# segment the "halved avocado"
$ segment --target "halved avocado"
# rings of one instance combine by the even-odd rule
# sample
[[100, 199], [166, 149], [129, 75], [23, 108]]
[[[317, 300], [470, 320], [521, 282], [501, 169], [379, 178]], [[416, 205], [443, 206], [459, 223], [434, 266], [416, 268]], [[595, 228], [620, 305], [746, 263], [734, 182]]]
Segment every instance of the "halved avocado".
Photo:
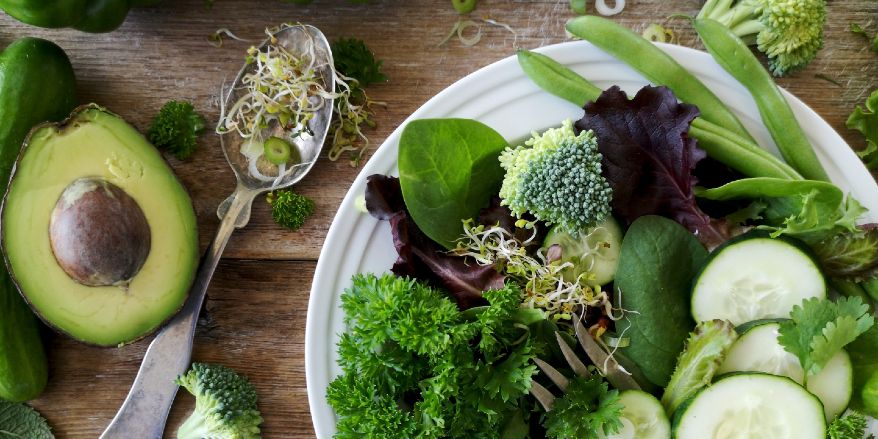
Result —
[[198, 238], [195, 214], [188, 194], [159, 153], [137, 130], [119, 117], [96, 105], [77, 108], [64, 123], [39, 125], [31, 132], [22, 149], [0, 209], [2, 244], [9, 272], [22, 295], [40, 318], [55, 329], [85, 343], [102, 346], [117, 346], [129, 343], [153, 332], [180, 309], [188, 295], [198, 265]]

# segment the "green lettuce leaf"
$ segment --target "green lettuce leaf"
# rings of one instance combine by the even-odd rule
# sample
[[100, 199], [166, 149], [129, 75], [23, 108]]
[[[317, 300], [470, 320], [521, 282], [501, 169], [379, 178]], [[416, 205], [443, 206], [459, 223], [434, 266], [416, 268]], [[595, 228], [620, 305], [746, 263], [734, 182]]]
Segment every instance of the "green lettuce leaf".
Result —
[[684, 350], [677, 361], [677, 365], [661, 399], [667, 413], [673, 413], [679, 405], [702, 388], [710, 384], [714, 375], [722, 363], [728, 351], [737, 338], [737, 333], [733, 324], [723, 320], [712, 320], [699, 323], [688, 339]]
[[[873, 170], [878, 168], [878, 89], [875, 89], [867, 99], [865, 103], [865, 108], [857, 106], [847, 119], [846, 126], [850, 129], [856, 130], [863, 134], [866, 139], [867, 145], [865, 149], [858, 154], [864, 162], [868, 169]], [[875, 41], [878, 42], [878, 36]]]
[[790, 180], [763, 177], [740, 179], [714, 189], [701, 189], [696, 192], [697, 197], [719, 201], [745, 199], [764, 201], [766, 208], [761, 214], [763, 221], [759, 228], [771, 232], [774, 237], [784, 234], [792, 235], [807, 242], [812, 243], [844, 231], [857, 232], [856, 220], [867, 211], [856, 200], [850, 197], [845, 198], [844, 193], [836, 186], [827, 182], [807, 180]]

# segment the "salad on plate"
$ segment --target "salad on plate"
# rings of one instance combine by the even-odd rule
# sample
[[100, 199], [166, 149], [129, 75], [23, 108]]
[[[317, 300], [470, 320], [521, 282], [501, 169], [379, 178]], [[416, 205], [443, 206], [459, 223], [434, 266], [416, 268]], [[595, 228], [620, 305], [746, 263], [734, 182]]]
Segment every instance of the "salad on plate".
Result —
[[762, 150], [739, 121], [711, 91], [659, 49], [629, 31], [598, 17], [583, 17], [568, 23], [568, 30], [600, 47], [609, 32], [620, 47], [630, 44], [663, 70], [651, 73], [653, 83], [629, 97], [618, 86], [602, 90], [545, 55], [521, 50], [517, 56], [524, 72], [539, 86], [584, 108], [581, 118], [535, 128], [530, 138], [510, 143], [490, 127], [473, 119], [414, 119], [405, 125], [398, 144], [398, 177], [377, 174], [368, 177], [364, 206], [370, 215], [389, 224], [398, 257], [388, 273], [358, 273], [340, 296], [345, 328], [336, 345], [341, 372], [328, 386], [325, 396], [337, 415], [337, 438], [464, 438], [863, 438], [878, 409], [878, 335], [872, 308], [878, 259], [878, 227], [862, 223], [866, 208], [830, 180], [772, 78], [737, 37], [705, 19], [694, 24], [712, 56], [752, 93], [764, 122], [784, 160]]

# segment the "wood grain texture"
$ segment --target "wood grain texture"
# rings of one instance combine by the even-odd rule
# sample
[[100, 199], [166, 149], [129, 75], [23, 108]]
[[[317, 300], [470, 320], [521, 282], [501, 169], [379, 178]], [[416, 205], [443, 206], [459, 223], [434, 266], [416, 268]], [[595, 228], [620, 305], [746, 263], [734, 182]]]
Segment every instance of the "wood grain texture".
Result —
[[[310, 282], [315, 266], [313, 261], [224, 261], [219, 267], [211, 287], [196, 335], [193, 360], [225, 364], [248, 376], [257, 388], [263, 410], [265, 437], [313, 437], [304, 377], [304, 342], [305, 320]], [[50, 383], [45, 393], [32, 403], [49, 421], [60, 438], [96, 438], [112, 418], [125, 397], [149, 342], [145, 340], [119, 349], [107, 349], [84, 346], [59, 335], [50, 335], [48, 346], [51, 368]], [[185, 390], [181, 390], [173, 407], [167, 429], [167, 437], [175, 437], [176, 427], [192, 412], [194, 400]]]
[[[516, 47], [534, 48], [567, 40], [562, 24], [572, 16], [566, 0], [481, 0], [471, 19], [489, 18], [508, 24], [516, 33], [480, 21], [482, 40], [476, 47], [463, 47], [455, 38], [443, 45], [439, 44], [458, 18], [447, 0], [375, 0], [369, 5], [350, 5], [344, 0], [316, 0], [310, 7], [286, 4], [273, 0], [217, 0], [210, 10], [199, 0], [170, 0], [157, 7], [134, 9], [121, 29], [108, 34], [92, 35], [69, 30], [48, 30], [29, 27], [0, 14], [0, 48], [21, 36], [38, 36], [55, 41], [67, 51], [77, 71], [80, 102], [97, 102], [120, 114], [142, 130], [165, 101], [172, 99], [191, 99], [212, 124], [217, 120], [219, 87], [236, 75], [249, 43], [227, 40], [221, 49], [210, 46], [205, 38], [219, 28], [227, 28], [254, 43], [262, 39], [264, 28], [285, 21], [301, 21], [319, 26], [331, 39], [352, 36], [364, 39], [384, 63], [389, 82], [368, 89], [373, 99], [387, 103], [387, 108], [376, 107], [377, 130], [369, 132], [373, 150], [400, 122], [433, 95], [460, 78], [488, 64], [513, 54]], [[323, 157], [297, 189], [317, 202], [316, 213], [300, 232], [288, 232], [275, 225], [263, 200], [257, 200], [249, 226], [234, 235], [208, 295], [209, 322], [198, 331], [194, 359], [224, 363], [252, 376], [259, 390], [266, 423], [265, 437], [313, 437], [305, 390], [303, 353], [305, 313], [314, 264], [334, 213], [358, 171], [345, 161], [331, 162]], [[83, 346], [55, 335], [49, 345], [52, 373], [49, 389], [34, 405], [46, 415], [62, 438], [94, 438], [109, 422], [128, 390], [149, 340], [119, 349], [97, 349]], [[878, 84], [878, 54], [869, 52], [864, 39], [847, 31], [850, 22], [862, 23], [870, 33], [878, 32], [878, 2], [871, 0], [830, 0], [825, 49], [807, 69], [778, 81], [822, 115], [855, 149], [865, 145], [861, 137], [843, 126], [848, 113]], [[168, 159], [193, 197], [199, 221], [202, 248], [208, 243], [218, 222], [214, 208], [232, 191], [235, 181], [222, 155], [217, 136], [204, 135], [198, 152], [186, 162]], [[614, 18], [637, 31], [673, 13], [697, 13], [699, 0], [629, 0], [626, 10]], [[683, 45], [700, 48], [686, 20], [669, 21]], [[188, 414], [193, 399], [181, 395], [172, 412], [169, 433]], [[838, 86], [816, 75], [831, 78]]]

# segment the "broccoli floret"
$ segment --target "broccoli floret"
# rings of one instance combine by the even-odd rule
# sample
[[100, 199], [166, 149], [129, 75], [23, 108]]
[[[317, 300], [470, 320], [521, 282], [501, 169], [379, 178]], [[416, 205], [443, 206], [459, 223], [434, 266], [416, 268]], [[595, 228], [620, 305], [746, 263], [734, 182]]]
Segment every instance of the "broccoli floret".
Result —
[[197, 399], [194, 412], [179, 428], [177, 434], [178, 439], [199, 439], [203, 438], [224, 439], [255, 439], [261, 437], [259, 426], [263, 420], [257, 406], [257, 395], [254, 387], [245, 376], [238, 374], [230, 368], [218, 364], [200, 363], [193, 363], [190, 370], [185, 374], [177, 378], [176, 383], [185, 388]]
[[500, 164], [506, 171], [499, 194], [502, 200], [519, 219], [526, 211], [545, 223], [560, 225], [574, 235], [600, 223], [609, 215], [612, 192], [610, 185], [601, 174], [601, 157], [594, 134], [590, 131], [584, 131], [577, 135], [574, 131], [571, 120], [565, 120], [560, 128], [549, 129], [542, 134], [535, 133], [524, 145], [506, 149], [500, 156]]
[[178, 159], [183, 160], [191, 156], [197, 145], [196, 139], [205, 129], [205, 119], [195, 111], [194, 107], [190, 102], [172, 101], [166, 103], [161, 109], [149, 128], [147, 137], [155, 146], [166, 149]]
[[292, 230], [296, 230], [300, 228], [308, 217], [314, 212], [315, 204], [313, 200], [289, 190], [282, 190], [269, 192], [266, 197], [267, 202], [271, 205], [273, 219], [280, 225]]
[[826, 0], [707, 0], [699, 13], [697, 18], [709, 18], [720, 22], [750, 45], [757, 45], [758, 50], [768, 56], [769, 69], [778, 77], [805, 67], [823, 46], [823, 28], [826, 17]]

